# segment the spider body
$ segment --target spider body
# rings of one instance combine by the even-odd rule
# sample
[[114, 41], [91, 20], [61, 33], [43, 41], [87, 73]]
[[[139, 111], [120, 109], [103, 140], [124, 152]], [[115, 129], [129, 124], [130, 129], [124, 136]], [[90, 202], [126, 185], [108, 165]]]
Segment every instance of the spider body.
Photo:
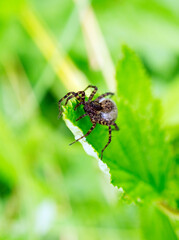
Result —
[[[115, 95], [113, 93], [109, 92], [103, 94], [92, 101], [92, 100], [98, 89], [96, 86], [89, 85], [84, 91], [74, 92], [70, 92], [66, 94], [63, 98], [59, 100], [59, 105], [60, 115], [61, 113], [61, 102], [65, 99], [66, 99], [65, 106], [71, 98], [76, 97], [76, 99], [80, 102], [75, 106], [74, 110], [76, 110], [80, 105], [84, 105], [84, 109], [85, 113], [77, 119], [75, 120], [77, 121], [81, 119], [86, 116], [89, 116], [92, 123], [92, 126], [86, 134], [78, 139], [72, 143], [70, 145], [89, 135], [94, 128], [95, 128], [97, 123], [103, 125], [107, 125], [109, 129], [109, 138], [108, 142], [102, 150], [101, 153], [101, 160], [103, 156], [103, 152], [107, 146], [108, 146], [111, 141], [111, 133], [112, 129], [111, 126], [115, 126], [115, 130], [119, 130], [119, 129], [115, 122], [118, 113], [116, 104], [110, 99], [104, 97], [111, 95]], [[85, 101], [85, 92], [88, 88], [92, 88], [94, 89], [89, 97], [87, 101]]]
[[96, 122], [103, 125], [108, 125], [110, 121], [112, 126], [112, 123], [114, 123], [117, 117], [117, 108], [115, 103], [110, 99], [102, 99], [102, 101], [97, 101], [95, 100], [90, 102], [86, 102], [84, 106], [84, 110], [90, 118], [92, 122]]

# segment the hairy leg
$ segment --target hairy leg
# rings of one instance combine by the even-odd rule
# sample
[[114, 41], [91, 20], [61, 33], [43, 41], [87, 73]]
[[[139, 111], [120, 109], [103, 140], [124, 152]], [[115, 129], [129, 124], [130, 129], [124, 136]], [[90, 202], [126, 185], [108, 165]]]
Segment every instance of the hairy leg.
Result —
[[89, 88], [94, 88], [94, 89], [98, 87], [91, 85], [87, 86], [84, 90], [85, 91]]
[[91, 101], [94, 96], [96, 93], [98, 89], [96, 86], [90, 85], [83, 91], [85, 91], [89, 88], [94, 88], [94, 89], [90, 95], [88, 101]]
[[71, 92], [67, 93], [64, 97], [60, 99], [58, 103], [59, 105], [59, 118], [61, 115], [61, 111], [62, 113], [61, 108], [61, 102], [66, 99], [65, 105], [67, 105], [68, 102], [71, 98], [76, 97], [76, 99], [80, 101], [80, 104], [83, 104], [85, 101], [85, 93], [84, 91], [80, 91], [76, 93], [75, 92]]
[[77, 104], [74, 109], [76, 111], [79, 106], [83, 104], [83, 102], [81, 102]]
[[97, 98], [96, 97], [95, 101], [98, 101], [107, 96], [111, 95], [111, 96], [115, 94], [111, 92], [106, 92], [108, 93], [105, 93], [101, 95]]
[[102, 150], [101, 153], [101, 161], [103, 157], [103, 152], [107, 147], [110, 143], [111, 141], [111, 126], [109, 126], [109, 137], [108, 142]]
[[77, 97], [75, 98], [83, 103], [85, 100], [85, 92], [84, 91], [80, 91], [76, 93], [71, 93], [71, 96], [68, 97], [65, 103], [66, 106], [68, 102], [68, 101], [74, 97]]
[[83, 118], [89, 114], [86, 113], [84, 114], [75, 120], [77, 121]]
[[61, 104], [62, 101], [72, 94], [75, 95], [75, 92], [71, 92], [67, 93], [64, 97], [59, 100], [59, 104]]
[[61, 107], [61, 102], [67, 98], [71, 95], [73, 95], [74, 97], [75, 93], [76, 92], [70, 92], [68, 93], [67, 93], [64, 97], [60, 99], [58, 103], [59, 105], [59, 117], [60, 117], [62, 112]]
[[116, 129], [117, 131], [121, 129], [116, 125], [118, 124], [115, 123], [113, 124], [111, 124], [115, 127], [115, 131]]
[[73, 142], [70, 144], [68, 145], [71, 145], [75, 143], [85, 137], [89, 135], [94, 128], [96, 127], [96, 123], [93, 123], [92, 127], [91, 127], [87, 133]]

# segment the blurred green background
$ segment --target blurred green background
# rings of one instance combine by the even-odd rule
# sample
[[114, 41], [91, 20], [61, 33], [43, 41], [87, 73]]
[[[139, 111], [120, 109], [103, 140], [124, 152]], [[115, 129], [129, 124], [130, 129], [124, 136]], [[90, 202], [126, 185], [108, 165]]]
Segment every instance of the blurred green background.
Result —
[[[172, 221], [158, 211], [146, 222], [147, 208], [142, 210], [133, 203], [128, 203], [120, 198], [117, 192], [99, 169], [96, 160], [86, 155], [79, 143], [69, 147], [74, 138], [61, 119], [58, 120], [58, 100], [71, 90], [82, 90], [90, 83], [98, 86], [101, 92], [107, 90], [115, 90], [114, 75], [116, 65], [121, 53], [121, 45], [126, 44], [135, 50], [142, 60], [147, 72], [151, 79], [153, 93], [162, 101], [163, 111], [162, 126], [166, 129], [172, 148], [176, 163], [179, 164], [179, 15], [179, 0], [129, 0], [98, 0], [94, 1], [80, 0], [33, 0], [29, 1], [21, 0], [0, 0], [0, 7], [0, 239], [48, 239], [75, 240], [82, 239], [86, 240], [115, 239], [175, 239], [179, 231], [176, 220]], [[165, 229], [171, 233], [169, 238], [165, 234], [161, 237]], [[159, 227], [152, 229], [152, 222]]]

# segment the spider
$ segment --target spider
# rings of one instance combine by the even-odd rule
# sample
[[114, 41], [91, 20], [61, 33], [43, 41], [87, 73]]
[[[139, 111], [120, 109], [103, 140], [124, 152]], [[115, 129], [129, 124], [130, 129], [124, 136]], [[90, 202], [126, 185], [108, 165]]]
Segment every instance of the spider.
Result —
[[[71, 145], [75, 143], [85, 137], [89, 135], [94, 128], [96, 127], [97, 123], [101, 124], [102, 125], [107, 125], [109, 128], [109, 138], [107, 143], [101, 152], [101, 160], [103, 157], [103, 152], [111, 142], [111, 133], [112, 129], [111, 126], [115, 126], [115, 130], [119, 130], [119, 128], [115, 122], [118, 112], [116, 104], [110, 99], [106, 98], [106, 99], [103, 97], [115, 95], [113, 94], [115, 93], [108, 92], [101, 95], [94, 100], [92, 100], [98, 89], [96, 86], [89, 85], [84, 91], [72, 92], [67, 93], [64, 97], [59, 100], [59, 106], [60, 116], [61, 114], [61, 103], [65, 98], [66, 100], [65, 105], [67, 105], [68, 101], [74, 97], [80, 102], [75, 106], [74, 110], [76, 110], [80, 105], [84, 105], [84, 109], [85, 113], [83, 115], [76, 119], [76, 121], [77, 121], [85, 117], [85, 116], [89, 116], [92, 123], [92, 126], [87, 133], [70, 144]], [[93, 88], [93, 90], [89, 97], [87, 101], [85, 101], [85, 91], [89, 88]]]

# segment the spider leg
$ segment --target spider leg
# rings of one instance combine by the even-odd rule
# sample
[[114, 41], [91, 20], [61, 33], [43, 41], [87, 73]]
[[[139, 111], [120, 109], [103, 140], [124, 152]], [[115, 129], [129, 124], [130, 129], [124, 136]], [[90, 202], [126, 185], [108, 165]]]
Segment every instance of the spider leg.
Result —
[[91, 85], [87, 86], [84, 90], [85, 91], [89, 88], [94, 88], [94, 89], [98, 87]]
[[117, 131], [121, 129], [116, 125], [118, 124], [115, 123], [113, 124], [111, 124], [115, 127], [115, 131], [116, 129]]
[[105, 93], [101, 95], [97, 98], [95, 100], [99, 101], [100, 100], [105, 97], [109, 95], [111, 95], [111, 96], [115, 94], [111, 92], [106, 92], [108, 93]]
[[88, 101], [89, 102], [90, 102], [96, 93], [98, 89], [96, 86], [90, 86], [94, 88], [94, 89], [90, 95]]
[[[68, 97], [65, 103], [66, 106], [68, 102], [71, 98], [76, 97], [77, 99], [78, 100], [84, 102], [85, 98], [85, 92], [84, 91], [80, 91], [76, 93], [71, 93], [71, 96]], [[81, 93], [81, 97], [80, 95]]]
[[64, 96], [64, 97], [60, 99], [58, 103], [59, 105], [59, 117], [60, 117], [62, 112], [61, 107], [61, 103], [64, 99], [68, 98], [69, 95], [73, 94], [74, 96], [75, 92], [70, 92], [68, 93]]
[[75, 120], [77, 121], [88, 115], [86, 112], [85, 114], [84, 114]]
[[91, 101], [94, 96], [96, 93], [98, 89], [96, 86], [90, 85], [88, 87], [83, 90], [85, 91], [89, 88], [94, 88], [94, 89], [90, 95], [88, 101]]
[[101, 153], [101, 161], [103, 157], [103, 152], [107, 147], [110, 143], [111, 141], [111, 126], [109, 126], [109, 138], [108, 142], [102, 150]]
[[61, 102], [69, 96], [69, 95], [74, 94], [76, 93], [74, 92], [71, 92], [67, 93], [64, 97], [59, 100], [59, 104], [61, 104]]
[[85, 137], [89, 135], [94, 128], [96, 127], [96, 123], [93, 123], [92, 127], [91, 127], [87, 133], [73, 142], [70, 144], [68, 145], [71, 145], [75, 143]]
[[77, 108], [82, 104], [84, 103], [82, 102], [78, 103], [74, 108], [75, 112]]
[[76, 97], [77, 99], [78, 100], [83, 103], [81, 103], [82, 105], [85, 101], [85, 93], [84, 91], [80, 91], [76, 93], [75, 92], [71, 92], [67, 93], [64, 97], [60, 99], [58, 103], [59, 105], [59, 117], [60, 117], [62, 112], [61, 107], [61, 103], [65, 98], [66, 100], [65, 104], [66, 106], [68, 102], [71, 98]]

